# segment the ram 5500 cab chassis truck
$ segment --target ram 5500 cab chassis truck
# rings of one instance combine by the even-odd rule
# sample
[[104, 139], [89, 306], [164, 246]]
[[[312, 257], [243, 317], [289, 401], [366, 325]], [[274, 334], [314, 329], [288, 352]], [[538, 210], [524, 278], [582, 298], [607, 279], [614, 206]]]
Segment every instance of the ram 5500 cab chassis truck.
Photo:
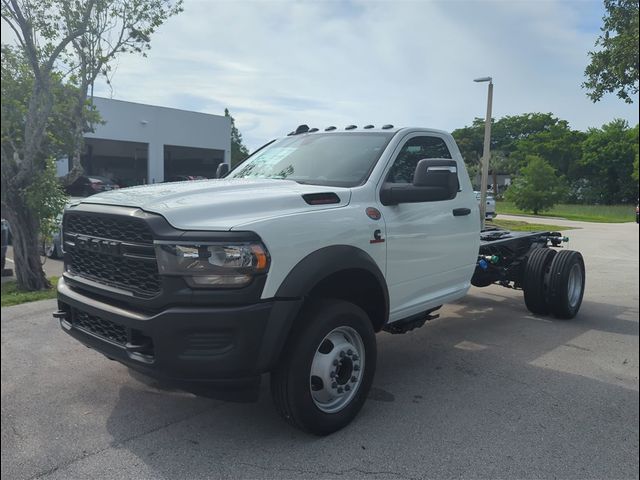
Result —
[[585, 269], [580, 253], [558, 248], [564, 239], [556, 232], [515, 233], [499, 230], [481, 231], [478, 204], [459, 151], [450, 133], [422, 128], [385, 127], [309, 129], [305, 126], [264, 146], [220, 179], [140, 186], [94, 195], [66, 209], [63, 219], [64, 273], [58, 284], [59, 310], [54, 314], [66, 332], [84, 344], [137, 371], [194, 392], [240, 392], [243, 398], [256, 398], [261, 375], [269, 372], [273, 399], [280, 414], [293, 425], [319, 435], [331, 433], [350, 423], [365, 402], [376, 368], [376, 332], [404, 333], [424, 324], [444, 304], [462, 298], [471, 286], [498, 284], [523, 290], [527, 307], [533, 312], [571, 319], [578, 312], [584, 291]]

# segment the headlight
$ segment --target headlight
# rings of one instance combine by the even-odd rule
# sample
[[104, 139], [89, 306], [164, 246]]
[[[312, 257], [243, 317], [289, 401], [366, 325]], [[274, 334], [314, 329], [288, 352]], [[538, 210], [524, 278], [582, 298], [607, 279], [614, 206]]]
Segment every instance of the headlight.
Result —
[[228, 243], [206, 242], [191, 244], [179, 244], [167, 242], [156, 242], [155, 248], [159, 271], [161, 275], [183, 276], [192, 287], [211, 288], [238, 288], [248, 285], [255, 275], [268, 272], [269, 258], [267, 250], [262, 244], [257, 242], [247, 243]]

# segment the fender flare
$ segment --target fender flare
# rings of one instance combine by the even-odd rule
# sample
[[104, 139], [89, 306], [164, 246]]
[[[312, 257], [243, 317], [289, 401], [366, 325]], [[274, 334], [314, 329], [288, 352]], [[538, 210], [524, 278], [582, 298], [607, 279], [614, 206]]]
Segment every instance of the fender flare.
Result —
[[289, 273], [278, 288], [275, 297], [280, 298], [301, 298], [305, 296], [321, 281], [331, 275], [346, 270], [365, 270], [374, 276], [383, 291], [385, 309], [384, 316], [384, 324], [387, 323], [389, 312], [389, 296], [387, 284], [384, 276], [376, 263], [370, 255], [362, 249], [348, 245], [333, 245], [335, 246], [324, 247], [311, 253], [302, 259]]

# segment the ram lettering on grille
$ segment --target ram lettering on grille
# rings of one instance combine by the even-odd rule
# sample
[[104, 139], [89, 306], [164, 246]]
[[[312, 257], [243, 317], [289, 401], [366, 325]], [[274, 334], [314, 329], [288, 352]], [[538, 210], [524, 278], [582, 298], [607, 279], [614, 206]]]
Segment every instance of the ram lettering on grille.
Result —
[[65, 239], [71, 243], [67, 257], [67, 270], [73, 275], [127, 291], [142, 297], [156, 296], [161, 291], [161, 284], [154, 253], [152, 232], [143, 220], [82, 213], [68, 213], [65, 218], [63, 232]]

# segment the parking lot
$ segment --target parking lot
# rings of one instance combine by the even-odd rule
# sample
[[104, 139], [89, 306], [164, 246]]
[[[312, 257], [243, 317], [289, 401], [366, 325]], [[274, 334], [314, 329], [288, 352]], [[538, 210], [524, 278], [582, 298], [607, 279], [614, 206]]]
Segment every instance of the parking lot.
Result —
[[78, 344], [62, 332], [50, 313], [56, 308], [53, 300], [2, 309], [2, 477], [15, 479], [92, 478], [452, 478], [488, 477], [525, 478], [638, 478], [638, 226], [634, 224], [595, 224], [565, 222], [580, 229], [568, 231], [569, 247], [584, 252], [587, 268], [587, 291], [580, 315], [571, 322], [533, 316], [525, 309], [521, 293], [494, 286], [472, 290], [466, 298], [442, 309], [441, 318], [405, 335], [378, 334], [378, 369], [368, 401], [353, 425], [324, 439], [306, 435], [281, 422], [271, 403], [266, 377], [258, 404], [232, 404], [167, 390], [133, 375], [124, 367]]

